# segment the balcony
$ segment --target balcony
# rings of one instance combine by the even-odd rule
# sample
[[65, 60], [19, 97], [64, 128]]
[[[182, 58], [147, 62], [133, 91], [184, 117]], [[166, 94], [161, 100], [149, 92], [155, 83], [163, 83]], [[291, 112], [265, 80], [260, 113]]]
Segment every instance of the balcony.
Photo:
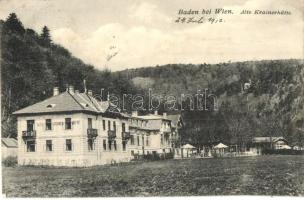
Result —
[[108, 137], [110, 140], [116, 138], [116, 131], [112, 130], [108, 130]]
[[130, 139], [131, 135], [130, 136], [130, 132], [122, 132], [122, 138], [123, 140], [127, 140]]
[[91, 128], [87, 129], [87, 134], [88, 138], [96, 138], [98, 136], [98, 132], [97, 129], [96, 129]]
[[175, 136], [172, 136], [170, 139], [171, 143], [177, 144], [179, 142], [179, 138]]
[[164, 131], [163, 129], [163, 133], [166, 135], [169, 135], [173, 132], [169, 129], [165, 129]]
[[22, 137], [25, 138], [35, 138], [36, 136], [36, 131], [34, 130], [30, 130], [32, 131], [22, 131]]

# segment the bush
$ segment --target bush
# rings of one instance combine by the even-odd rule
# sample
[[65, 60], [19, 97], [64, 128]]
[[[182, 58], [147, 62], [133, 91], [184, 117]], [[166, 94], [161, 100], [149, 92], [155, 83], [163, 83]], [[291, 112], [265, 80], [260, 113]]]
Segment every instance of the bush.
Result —
[[169, 159], [173, 159], [174, 155], [173, 153], [166, 153], [164, 154], [149, 154], [141, 155], [135, 154], [134, 157], [134, 159], [132, 159], [136, 161], [140, 160], [149, 161], [164, 160]]
[[276, 149], [278, 150], [272, 149], [266, 149], [261, 153], [264, 154], [270, 154], [285, 155], [304, 155], [304, 151], [302, 150], [285, 149]]
[[9, 156], [8, 157], [2, 160], [2, 164], [6, 167], [13, 167], [17, 165], [17, 157]]

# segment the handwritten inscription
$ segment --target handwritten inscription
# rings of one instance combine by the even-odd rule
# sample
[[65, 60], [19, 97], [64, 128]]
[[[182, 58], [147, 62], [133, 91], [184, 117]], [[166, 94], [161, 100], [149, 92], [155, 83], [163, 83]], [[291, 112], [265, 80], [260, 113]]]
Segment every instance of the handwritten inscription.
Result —
[[217, 19], [213, 17], [205, 18], [207, 17], [179, 17], [174, 21], [177, 23], [195, 23], [199, 24], [208, 22], [208, 23], [212, 24], [215, 23], [219, 23], [223, 22], [223, 19]]

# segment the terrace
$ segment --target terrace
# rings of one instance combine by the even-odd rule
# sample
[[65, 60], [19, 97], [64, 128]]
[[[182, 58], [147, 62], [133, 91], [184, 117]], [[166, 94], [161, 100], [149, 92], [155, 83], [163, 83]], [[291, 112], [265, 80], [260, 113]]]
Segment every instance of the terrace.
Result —
[[29, 138], [35, 138], [36, 136], [36, 131], [34, 130], [25, 130], [27, 131], [22, 131], [22, 136], [25, 140], [26, 137], [26, 139]]

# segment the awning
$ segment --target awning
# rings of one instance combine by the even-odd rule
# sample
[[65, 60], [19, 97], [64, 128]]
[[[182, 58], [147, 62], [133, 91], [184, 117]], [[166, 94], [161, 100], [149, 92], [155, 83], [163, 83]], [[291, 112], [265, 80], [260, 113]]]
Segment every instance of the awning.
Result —
[[189, 144], [185, 144], [187, 145], [184, 145], [180, 148], [187, 149], [195, 149], [197, 148]]
[[227, 148], [229, 147], [223, 144], [224, 143], [220, 143], [213, 148], [218, 149]]

